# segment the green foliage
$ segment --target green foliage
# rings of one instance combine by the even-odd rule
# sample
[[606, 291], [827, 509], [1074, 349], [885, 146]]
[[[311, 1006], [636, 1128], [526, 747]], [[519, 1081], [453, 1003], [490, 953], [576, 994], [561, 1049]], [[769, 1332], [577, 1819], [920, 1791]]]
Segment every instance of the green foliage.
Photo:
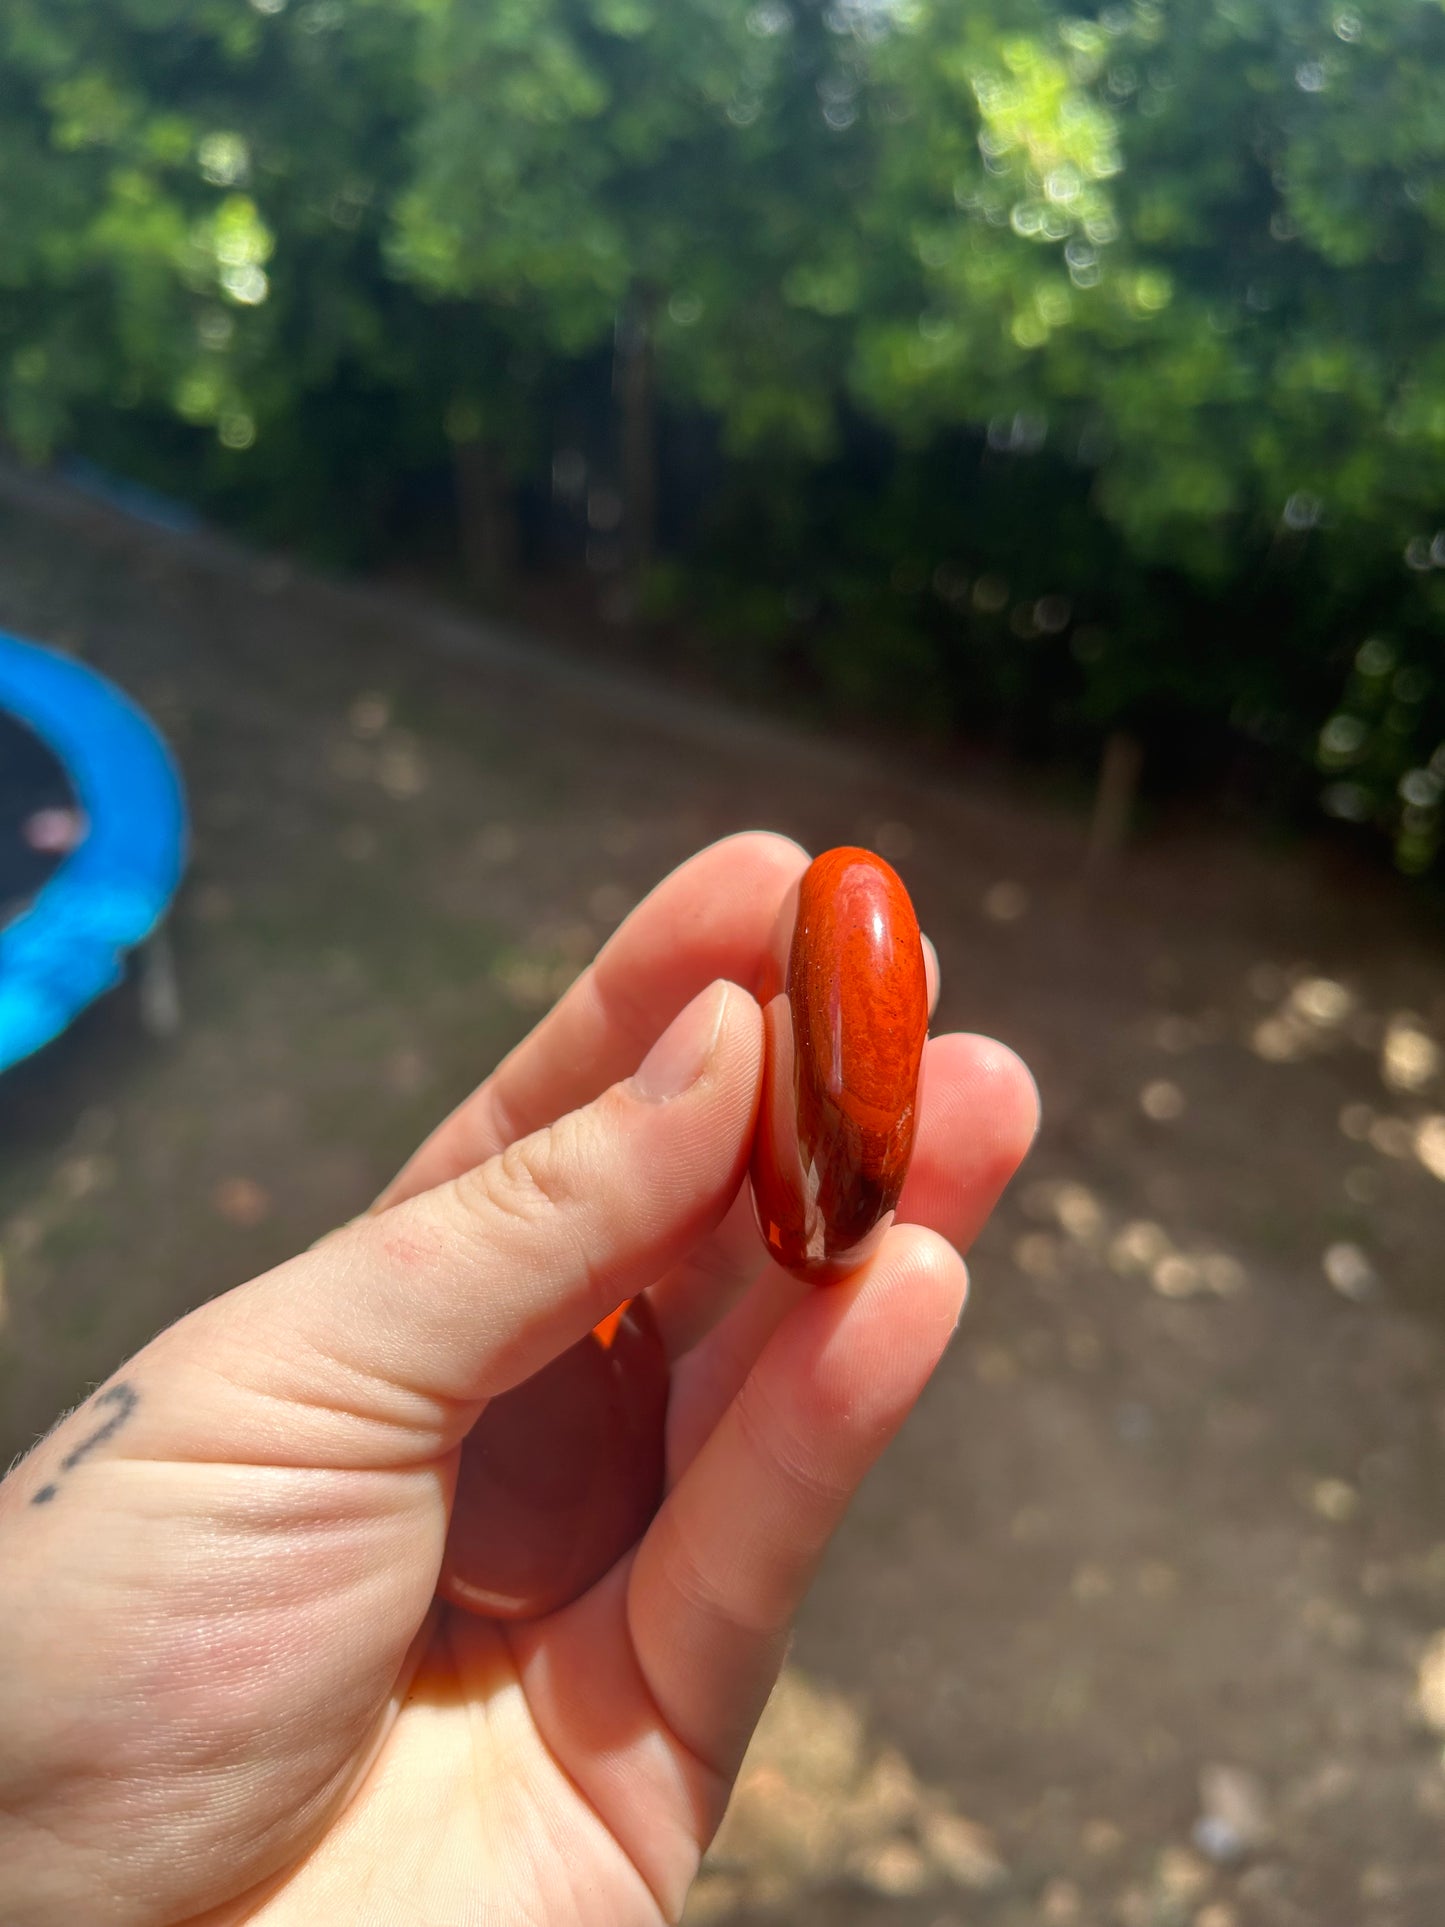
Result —
[[478, 389], [502, 390], [508, 340], [481, 311], [428, 311], [387, 272], [382, 249], [408, 169], [407, 143], [419, 112], [415, 10], [390, 0], [134, 0], [98, 9], [87, 0], [18, 0], [0, 15], [0, 269], [8, 285], [0, 311], [0, 418], [9, 441], [32, 459], [78, 444], [151, 480], [206, 499], [273, 537], [301, 536], [328, 554], [361, 560], [383, 536], [396, 473], [446, 453], [446, 413]]
[[1047, 750], [1084, 750], [1110, 727], [1135, 727], [1182, 776], [1268, 765], [1272, 795], [1319, 797], [1342, 820], [1380, 824], [1409, 872], [1434, 861], [1445, 785], [1445, 679], [1439, 667], [1445, 501], [1445, 8], [1433, 0], [1120, 0], [1078, 9], [1035, 0], [231, 0], [11, 0], [0, 21], [0, 411], [9, 441], [33, 456], [79, 444], [261, 526], [362, 559], [396, 530], [400, 483], [445, 464], [452, 442], [486, 442], [519, 479], [543, 471], [561, 395], [598, 387], [620, 315], [650, 317], [664, 402], [678, 422], [714, 424], [721, 477], [655, 586], [670, 606], [728, 635], [727, 654], [815, 701]]
[[637, 0], [542, 0], [523, 6], [441, 0], [429, 9], [424, 48], [427, 106], [417, 129], [415, 182], [400, 204], [394, 260], [401, 273], [430, 288], [500, 304], [566, 356], [606, 342], [622, 305], [640, 294], [655, 308], [670, 391], [716, 414], [732, 449], [780, 445], [822, 455], [830, 445], [860, 284], [855, 212], [868, 184], [870, 147], [836, 139], [819, 112], [819, 100], [849, 102], [854, 84], [845, 48], [817, 8], [711, 0], [664, 6]]

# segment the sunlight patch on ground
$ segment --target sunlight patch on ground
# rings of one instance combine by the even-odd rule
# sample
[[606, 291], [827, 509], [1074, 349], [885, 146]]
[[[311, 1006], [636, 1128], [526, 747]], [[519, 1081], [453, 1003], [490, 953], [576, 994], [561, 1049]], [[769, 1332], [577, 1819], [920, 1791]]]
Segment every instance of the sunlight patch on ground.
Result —
[[1445, 1734], [1445, 1629], [1433, 1635], [1422, 1656], [1418, 1668], [1415, 1692], [1415, 1708], [1420, 1719], [1435, 1732]]
[[1016, 921], [1025, 915], [1029, 907], [1029, 894], [1023, 886], [1013, 881], [1001, 881], [991, 886], [985, 895], [982, 906], [984, 915], [994, 922], [1007, 923]]
[[1177, 1298], [1206, 1294], [1229, 1299], [1248, 1287], [1248, 1274], [1240, 1261], [1228, 1252], [1201, 1242], [1182, 1247], [1164, 1226], [1153, 1220], [1131, 1219], [1114, 1229], [1103, 1203], [1089, 1187], [1075, 1180], [1039, 1179], [1024, 1187], [1019, 1199], [1022, 1213], [1033, 1220], [1052, 1220], [1058, 1230], [1029, 1230], [1016, 1239], [1012, 1248], [1013, 1263], [1027, 1276], [1044, 1282], [1060, 1280], [1083, 1264], [1103, 1263], [1119, 1277], [1144, 1276], [1160, 1297]]
[[840, 1881], [893, 1900], [946, 1890], [986, 1892], [1008, 1877], [989, 1833], [956, 1811], [944, 1795], [921, 1782], [898, 1749], [872, 1740], [856, 1702], [790, 1667], [784, 1671], [746, 1757], [726, 1819], [704, 1864], [684, 1917], [688, 1927], [723, 1919], [740, 1908], [784, 1907], [809, 1891]]
[[1329, 1246], [1322, 1256], [1322, 1267], [1329, 1283], [1340, 1295], [1355, 1302], [1361, 1302], [1372, 1295], [1378, 1284], [1378, 1274], [1368, 1256], [1357, 1244], [1340, 1242]]
[[[1367, 1009], [1350, 987], [1324, 975], [1291, 975], [1264, 964], [1249, 973], [1248, 986], [1258, 999], [1275, 1004], [1273, 1011], [1250, 1026], [1245, 1037], [1250, 1049], [1266, 1063], [1295, 1063], [1343, 1043], [1377, 1052], [1377, 1075], [1387, 1091], [1406, 1101], [1427, 1091], [1440, 1077], [1445, 1054], [1424, 1020], [1414, 1011], [1398, 1009], [1385, 1016]], [[1432, 1175], [1445, 1182], [1445, 1115], [1413, 1117], [1378, 1111], [1374, 1105], [1358, 1099], [1343, 1105], [1338, 1118], [1340, 1132], [1351, 1141], [1368, 1145], [1383, 1157], [1401, 1161], [1414, 1158]], [[1373, 1203], [1378, 1191], [1365, 1171], [1349, 1173], [1343, 1188], [1354, 1203]], [[1157, 1085], [1141, 1093], [1141, 1106], [1152, 1116], [1146, 1097]]]
[[1289, 1063], [1332, 1045], [1346, 1034], [1356, 1042], [1368, 1014], [1362, 1013], [1355, 993], [1347, 986], [1325, 975], [1303, 975], [1290, 985], [1283, 974], [1266, 965], [1251, 973], [1249, 986], [1260, 1000], [1277, 1002], [1275, 1010], [1252, 1026], [1248, 1038], [1249, 1047], [1266, 1062]]
[[1420, 1091], [1433, 1080], [1440, 1068], [1440, 1049], [1411, 1012], [1396, 1012], [1389, 1020], [1381, 1047], [1380, 1072], [1382, 1080], [1390, 1090], [1401, 1092]]
[[1316, 1482], [1311, 1491], [1311, 1506], [1320, 1517], [1333, 1524], [1344, 1524], [1355, 1518], [1360, 1510], [1360, 1496], [1358, 1490], [1347, 1482], [1336, 1478], [1327, 1478]]
[[1170, 1079], [1157, 1079], [1146, 1084], [1139, 1093], [1139, 1105], [1145, 1116], [1156, 1122], [1171, 1122], [1180, 1117], [1186, 1107], [1186, 1099], [1180, 1087]]
[[[1352, 1102], [1344, 1106], [1339, 1114], [1338, 1125], [1342, 1135], [1354, 1142], [1367, 1144], [1383, 1156], [1396, 1160], [1406, 1160], [1413, 1156], [1430, 1175], [1445, 1183], [1445, 1114], [1433, 1113], [1414, 1118], [1378, 1113], [1366, 1102]], [[1358, 1198], [1358, 1202], [1372, 1202], [1379, 1190], [1366, 1186], [1368, 1195]], [[1359, 1184], [1353, 1190], [1348, 1179], [1345, 1187], [1352, 1197]]]
[[1415, 1141], [1415, 1153], [1419, 1161], [1431, 1175], [1445, 1183], [1445, 1115], [1433, 1114], [1420, 1120], [1416, 1128]]

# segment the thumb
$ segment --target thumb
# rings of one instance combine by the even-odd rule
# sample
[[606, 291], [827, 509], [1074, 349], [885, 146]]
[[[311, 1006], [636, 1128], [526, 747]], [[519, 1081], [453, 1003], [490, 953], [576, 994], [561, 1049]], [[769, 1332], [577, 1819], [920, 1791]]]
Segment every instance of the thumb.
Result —
[[374, 1217], [359, 1219], [321, 1245], [194, 1312], [147, 1347], [122, 1373], [136, 1404], [124, 1438], [127, 1457], [227, 1458], [256, 1464], [364, 1467], [421, 1464], [457, 1446], [485, 1401], [538, 1370], [624, 1300], [641, 1292], [721, 1220], [743, 1176], [755, 1117], [762, 1053], [760, 1014], [748, 993], [721, 980], [695, 998], [664, 1032], [633, 1077], [462, 1175]]

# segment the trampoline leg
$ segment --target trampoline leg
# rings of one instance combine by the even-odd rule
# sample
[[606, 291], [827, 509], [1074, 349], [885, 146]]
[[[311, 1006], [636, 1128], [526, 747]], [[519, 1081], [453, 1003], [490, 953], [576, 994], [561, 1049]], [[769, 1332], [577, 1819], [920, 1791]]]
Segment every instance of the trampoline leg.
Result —
[[181, 1027], [182, 1015], [173, 951], [166, 931], [161, 927], [137, 951], [137, 983], [141, 1024], [149, 1036], [166, 1040], [178, 1034]]

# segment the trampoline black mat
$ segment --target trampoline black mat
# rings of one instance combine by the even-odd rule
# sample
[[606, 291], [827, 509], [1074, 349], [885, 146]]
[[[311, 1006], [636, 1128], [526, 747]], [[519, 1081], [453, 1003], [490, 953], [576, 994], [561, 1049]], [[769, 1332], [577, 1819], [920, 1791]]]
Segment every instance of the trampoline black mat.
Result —
[[65, 850], [35, 846], [54, 841], [55, 822], [45, 812], [73, 812], [78, 805], [63, 767], [42, 741], [28, 728], [6, 712], [0, 710], [0, 925], [10, 920], [23, 909], [63, 859]]

